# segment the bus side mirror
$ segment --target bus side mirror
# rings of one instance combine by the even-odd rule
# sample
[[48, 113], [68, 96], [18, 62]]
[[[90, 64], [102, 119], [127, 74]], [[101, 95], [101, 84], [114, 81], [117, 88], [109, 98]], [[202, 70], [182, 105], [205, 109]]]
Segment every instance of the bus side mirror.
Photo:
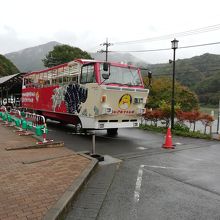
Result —
[[108, 66], [110, 65], [106, 62], [104, 62], [103, 65], [103, 69], [104, 71], [108, 71]]
[[[109, 74], [103, 73], [102, 76], [103, 79], [105, 80], [109, 79]], [[103, 69], [104, 69], [104, 68], [103, 67]]]

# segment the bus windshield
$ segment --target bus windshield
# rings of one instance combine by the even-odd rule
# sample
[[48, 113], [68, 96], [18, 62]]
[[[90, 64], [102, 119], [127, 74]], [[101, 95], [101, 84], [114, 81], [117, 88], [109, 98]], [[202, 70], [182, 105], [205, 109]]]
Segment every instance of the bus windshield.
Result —
[[134, 68], [125, 67], [121, 67], [115, 66], [110, 65], [109, 70], [110, 72], [109, 79], [105, 80], [103, 79], [102, 74], [105, 73], [105, 74], [108, 73], [104, 71], [102, 65], [100, 65], [100, 69], [101, 81], [102, 83], [104, 80], [104, 84], [115, 84], [131, 86], [142, 86], [142, 82], [139, 73], [138, 75], [138, 70]]

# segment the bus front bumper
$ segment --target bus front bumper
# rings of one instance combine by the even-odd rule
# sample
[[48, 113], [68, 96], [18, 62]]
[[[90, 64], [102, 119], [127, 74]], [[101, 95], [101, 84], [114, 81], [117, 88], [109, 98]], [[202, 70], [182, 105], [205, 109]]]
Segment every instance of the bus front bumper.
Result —
[[103, 129], [118, 128], [126, 128], [139, 127], [139, 122], [137, 121], [135, 122], [99, 122], [98, 121], [97, 126], [98, 124], [97, 129]]
[[139, 119], [127, 120], [123, 122], [122, 120], [121, 122], [119, 121], [115, 122], [110, 120], [95, 120], [95, 118], [84, 117], [80, 118], [80, 119], [82, 123], [82, 127], [85, 129], [103, 129], [120, 128], [128, 128], [139, 127], [140, 121]]

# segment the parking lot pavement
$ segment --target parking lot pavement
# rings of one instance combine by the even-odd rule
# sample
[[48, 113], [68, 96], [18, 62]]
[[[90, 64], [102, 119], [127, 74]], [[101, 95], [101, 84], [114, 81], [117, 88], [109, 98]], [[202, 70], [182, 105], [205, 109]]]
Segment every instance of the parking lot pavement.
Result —
[[68, 202], [77, 191], [92, 170], [95, 166], [97, 162], [96, 160], [76, 153], [64, 147], [37, 148], [21, 149], [22, 146], [32, 146], [36, 144], [36, 139], [31, 136], [20, 136], [16, 133], [14, 128], [10, 128], [0, 125], [0, 208], [0, 220], [25, 219], [52, 219], [61, 214]]
[[220, 165], [219, 161], [220, 153], [220, 141], [175, 137], [175, 149], [165, 149], [160, 147], [160, 150], [147, 152], [141, 155], [131, 155], [124, 160], [114, 178], [99, 212], [98, 220], [108, 220], [112, 219], [117, 220], [123, 219], [130, 220], [138, 219], [139, 220], [146, 219], [150, 220], [159, 219], [157, 220], [172, 219], [178, 220], [187, 219], [197, 220], [206, 219], [220, 219], [220, 188], [219, 184], [220, 178]]

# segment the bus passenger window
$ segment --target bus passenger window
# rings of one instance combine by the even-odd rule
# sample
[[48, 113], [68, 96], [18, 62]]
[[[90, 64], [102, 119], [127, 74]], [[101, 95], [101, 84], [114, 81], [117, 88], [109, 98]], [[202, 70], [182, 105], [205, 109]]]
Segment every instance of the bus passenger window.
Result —
[[63, 77], [59, 77], [59, 84], [62, 84], [63, 82]]
[[69, 83], [72, 84], [79, 82], [78, 81], [78, 77], [76, 76], [70, 76], [69, 79]]
[[45, 84], [46, 88], [48, 86], [50, 86], [50, 80], [45, 80]]
[[81, 76], [80, 83], [84, 84], [87, 83], [94, 83], [96, 82], [95, 78], [94, 65], [87, 65], [82, 67]]
[[66, 76], [63, 77], [63, 82], [64, 84], [68, 83], [68, 77]]

